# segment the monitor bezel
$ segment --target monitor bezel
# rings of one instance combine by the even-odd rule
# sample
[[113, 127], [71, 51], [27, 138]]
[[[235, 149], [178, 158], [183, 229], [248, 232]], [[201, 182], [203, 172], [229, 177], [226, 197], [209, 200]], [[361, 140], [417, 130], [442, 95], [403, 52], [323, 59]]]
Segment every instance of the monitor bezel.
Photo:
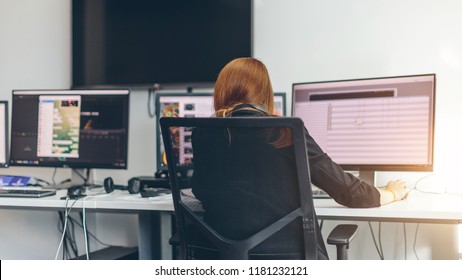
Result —
[[9, 122], [8, 105], [8, 101], [4, 100], [0, 100], [0, 105], [4, 107], [4, 123], [2, 124], [4, 127], [4, 132], [5, 140], [4, 138], [5, 148], [4, 152], [5, 154], [5, 162], [0, 162], [0, 168], [5, 168], [9, 167]]
[[[62, 162], [58, 161], [48, 162], [41, 162], [38, 164], [21, 163], [13, 162], [13, 140], [10, 144], [10, 149], [9, 162], [10, 166], [25, 167], [71, 168], [74, 169], [117, 169], [124, 170], [128, 169], [129, 132], [130, 106], [130, 97], [131, 91], [129, 88], [99, 89], [80, 89], [16, 89], [12, 90], [12, 97], [13, 99], [15, 94], [27, 94], [40, 96], [41, 95], [51, 95], [55, 94], [57, 95], [61, 94], [66, 95], [66, 94], [73, 95], [95, 95], [99, 94], [104, 95], [113, 95], [118, 94], [123, 95], [127, 95], [127, 118], [126, 149], [127, 147], [124, 161], [125, 165], [121, 166], [112, 165], [105, 163], [81, 162]], [[12, 113], [14, 110], [14, 102], [12, 102]], [[14, 126], [14, 120], [12, 116], [12, 129]]]
[[388, 76], [352, 79], [319, 81], [307, 82], [298, 82], [292, 84], [292, 103], [291, 107], [292, 111], [291, 115], [294, 116], [295, 108], [295, 88], [300, 85], [338, 83], [344, 82], [367, 81], [393, 79], [419, 77], [423, 77], [427, 76], [433, 78], [432, 99], [431, 110], [432, 114], [431, 119], [431, 135], [429, 139], [431, 142], [431, 150], [429, 153], [430, 159], [430, 163], [424, 164], [339, 164], [344, 170], [353, 171], [375, 171], [398, 172], [408, 172], [412, 171], [419, 172], [432, 172], [434, 168], [434, 162], [435, 160], [434, 155], [435, 147], [434, 136], [435, 132], [436, 98], [436, 81], [437, 83], [436, 73], [428, 73], [426, 74], [405, 75], [395, 76]]

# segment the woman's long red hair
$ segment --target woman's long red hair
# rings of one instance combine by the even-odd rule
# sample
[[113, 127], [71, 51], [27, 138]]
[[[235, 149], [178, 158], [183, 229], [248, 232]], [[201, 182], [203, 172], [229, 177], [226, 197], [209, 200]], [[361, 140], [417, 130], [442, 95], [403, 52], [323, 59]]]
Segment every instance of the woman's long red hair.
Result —
[[274, 104], [274, 94], [268, 72], [266, 66], [259, 60], [252, 58], [237, 58], [228, 63], [221, 71], [216, 81], [214, 91], [214, 107], [217, 115], [224, 116], [236, 106], [240, 104], [255, 104], [261, 106], [272, 115]]
[[[227, 117], [237, 105], [244, 104], [253, 104], [263, 108], [268, 116], [272, 116], [274, 107], [274, 94], [268, 72], [266, 66], [259, 60], [252, 58], [237, 58], [228, 63], [221, 71], [215, 84], [214, 93], [214, 105], [216, 117]], [[275, 148], [282, 148], [291, 145], [291, 130], [283, 128], [277, 130], [277, 137], [270, 142]], [[271, 139], [276, 130], [270, 128], [265, 131]]]

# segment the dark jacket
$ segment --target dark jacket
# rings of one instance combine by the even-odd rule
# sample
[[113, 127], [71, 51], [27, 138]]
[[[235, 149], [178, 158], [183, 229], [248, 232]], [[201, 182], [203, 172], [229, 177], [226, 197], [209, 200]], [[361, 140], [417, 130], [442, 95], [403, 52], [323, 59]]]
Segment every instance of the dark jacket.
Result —
[[[262, 145], [268, 135], [254, 131], [231, 131], [222, 129], [194, 130], [192, 138], [195, 168], [192, 183], [193, 194], [202, 202], [205, 212], [205, 220], [226, 237], [240, 239], [250, 236], [299, 206], [300, 195], [297, 189], [297, 175], [291, 146], [284, 148], [275, 148], [269, 144]], [[379, 206], [379, 193], [374, 187], [360, 181], [350, 174], [346, 173], [325, 154], [306, 130], [306, 137], [312, 183], [323, 189], [338, 202], [349, 207], [370, 207]], [[302, 250], [300, 223], [296, 221], [289, 226], [256, 248], [254, 252], [258, 253], [273, 252], [298, 252]], [[244, 109], [236, 110], [231, 116], [248, 117], [266, 116], [256, 110], [245, 110], [245, 104]], [[323, 254], [327, 256], [324, 245], [321, 239], [319, 246]], [[255, 142], [255, 137], [261, 138]]]

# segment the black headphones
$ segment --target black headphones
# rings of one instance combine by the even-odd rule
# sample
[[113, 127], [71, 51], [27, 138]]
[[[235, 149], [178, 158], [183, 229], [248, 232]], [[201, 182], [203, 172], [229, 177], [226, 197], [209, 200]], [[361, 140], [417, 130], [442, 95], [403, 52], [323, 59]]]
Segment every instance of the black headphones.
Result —
[[115, 185], [112, 178], [108, 177], [104, 179], [104, 181], [103, 185], [106, 192], [106, 193], [110, 193], [114, 191], [114, 189], [125, 190], [129, 190], [127, 191], [131, 194], [135, 194], [140, 192], [141, 185], [139, 180], [136, 180], [133, 178], [128, 181], [128, 186], [119, 185]]
[[261, 106], [254, 104], [249, 104], [250, 106], [259, 111], [267, 115], [271, 115], [268, 111]]
[[247, 110], [252, 109], [264, 114], [265, 115], [271, 115], [266, 109], [259, 105], [249, 103], [245, 103], [243, 104], [238, 105], [231, 111], [233, 112], [243, 110]]

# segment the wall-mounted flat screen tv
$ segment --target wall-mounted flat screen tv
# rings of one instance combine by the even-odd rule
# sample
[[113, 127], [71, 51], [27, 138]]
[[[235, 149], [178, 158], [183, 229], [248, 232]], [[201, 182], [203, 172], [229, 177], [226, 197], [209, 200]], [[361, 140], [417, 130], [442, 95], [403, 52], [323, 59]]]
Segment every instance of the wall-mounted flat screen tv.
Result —
[[183, 84], [204, 84], [213, 83], [222, 67], [231, 60], [237, 57], [252, 57], [252, 0], [203, 0], [199, 1], [181, 0], [73, 0], [72, 6], [73, 74], [73, 87], [83, 87], [105, 85], [122, 85]]

